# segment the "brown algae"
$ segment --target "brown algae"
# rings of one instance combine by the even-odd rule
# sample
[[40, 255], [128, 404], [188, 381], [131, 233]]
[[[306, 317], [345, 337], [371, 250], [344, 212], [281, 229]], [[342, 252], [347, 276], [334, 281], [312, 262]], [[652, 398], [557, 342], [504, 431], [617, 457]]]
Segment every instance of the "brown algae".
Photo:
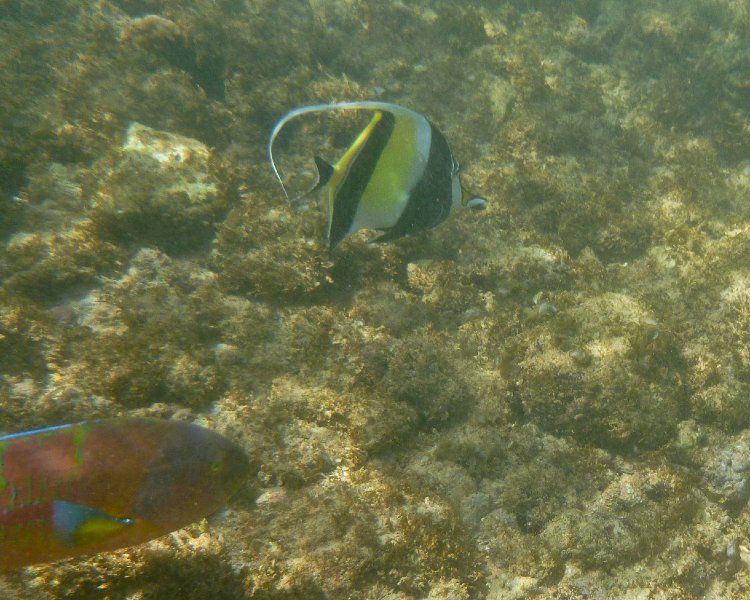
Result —
[[[109, 1], [86, 5], [65, 0], [57, 3], [11, 2], [0, 8], [0, 129], [0, 418], [3, 432], [116, 414], [188, 417], [230, 435], [248, 450], [255, 475], [222, 514], [140, 548], [3, 574], [0, 592], [6, 598], [352, 598], [359, 599], [672, 598], [737, 597], [750, 583], [749, 516], [750, 244], [747, 40], [750, 16], [744, 3], [730, 0], [644, 2], [574, 1], [561, 10], [556, 2], [309, 2]], [[459, 213], [428, 232], [384, 245], [368, 245], [366, 233], [354, 234], [331, 253], [325, 248], [325, 211], [315, 199], [285, 203], [265, 159], [265, 141], [274, 122], [294, 105], [363, 99], [392, 101], [430, 116], [462, 159], [464, 182], [488, 201], [484, 214]], [[314, 151], [334, 160], [358, 130], [355, 118], [315, 120], [289, 132], [277, 150], [285, 171], [309, 178]]]

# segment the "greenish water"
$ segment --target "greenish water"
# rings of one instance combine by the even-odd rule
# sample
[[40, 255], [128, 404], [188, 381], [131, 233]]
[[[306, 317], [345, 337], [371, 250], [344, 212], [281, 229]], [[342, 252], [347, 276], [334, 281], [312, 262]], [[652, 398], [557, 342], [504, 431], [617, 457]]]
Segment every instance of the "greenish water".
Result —
[[[369, 599], [656, 598], [740, 598], [748, 586], [750, 470], [750, 204], [750, 138], [748, 134], [750, 9], [745, 1], [687, 1], [460, 2], [124, 0], [91, 3], [9, 0], [0, 8], [0, 434], [124, 414], [187, 419], [221, 432], [240, 444], [251, 458], [252, 476], [221, 514], [143, 547], [2, 574], [0, 595], [7, 598], [340, 598]], [[449, 142], [467, 188], [488, 200], [484, 212], [457, 210], [435, 228], [384, 244], [369, 244], [374, 232], [358, 231], [329, 252], [324, 193], [288, 203], [267, 161], [268, 136], [280, 116], [301, 105], [373, 99], [403, 105], [427, 116]], [[314, 155], [336, 162], [368, 121], [344, 113], [302, 118], [281, 135], [274, 153], [285, 181], [296, 193], [314, 183]]]

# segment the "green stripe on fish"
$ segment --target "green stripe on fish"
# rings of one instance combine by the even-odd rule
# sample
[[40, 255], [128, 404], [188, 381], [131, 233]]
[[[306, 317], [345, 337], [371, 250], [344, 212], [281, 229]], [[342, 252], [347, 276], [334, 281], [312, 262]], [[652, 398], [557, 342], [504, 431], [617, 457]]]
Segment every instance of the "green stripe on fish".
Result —
[[422, 114], [394, 104], [376, 101], [360, 101], [304, 106], [289, 112], [276, 124], [270, 136], [268, 151], [272, 169], [285, 194], [289, 198], [273, 158], [273, 144], [281, 129], [291, 120], [304, 114], [346, 110], [373, 111], [373, 117], [335, 165], [330, 165], [319, 157], [315, 158], [319, 180], [312, 190], [328, 186], [328, 245], [331, 250], [351, 234], [361, 229], [374, 229], [384, 232], [372, 241], [382, 242], [392, 240], [431, 228], [446, 219], [453, 207], [484, 208], [485, 199], [467, 193], [462, 189], [458, 167], [446, 139], [434, 125]]

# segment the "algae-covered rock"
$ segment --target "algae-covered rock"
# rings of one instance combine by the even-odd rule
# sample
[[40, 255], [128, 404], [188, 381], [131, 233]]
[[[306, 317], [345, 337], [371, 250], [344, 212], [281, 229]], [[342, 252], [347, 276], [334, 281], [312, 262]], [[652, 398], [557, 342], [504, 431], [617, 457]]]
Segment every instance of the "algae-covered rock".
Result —
[[[750, 297], [746, 267], [750, 265], [747, 10], [739, 1], [616, 1], [534, 2], [228, 2], [167, 0], [39, 3], [28, 0], [0, 6], [0, 238], [0, 424], [6, 432], [124, 413], [193, 419], [230, 434], [246, 448], [256, 473], [223, 513], [146, 547], [3, 574], [0, 595], [19, 598], [102, 597], [437, 599], [740, 598], [750, 583], [748, 462]], [[287, 203], [267, 164], [267, 136], [278, 118], [296, 105], [376, 98], [420, 110], [442, 131], [461, 166], [465, 188], [488, 198], [484, 213], [457, 210], [437, 228], [389, 244], [368, 244], [372, 232], [355, 233], [331, 253], [326, 247], [326, 198], [312, 194]], [[313, 184], [312, 155], [335, 161], [355, 139], [369, 115], [301, 119], [279, 139], [280, 168], [294, 193]]]
[[333, 262], [323, 245], [323, 235], [320, 219], [313, 208], [307, 207], [291, 211], [279, 206], [267, 206], [253, 195], [246, 197], [243, 207], [232, 210], [220, 231], [217, 240], [217, 250], [214, 259], [227, 289], [236, 293], [248, 293], [266, 298], [285, 297], [302, 300], [308, 295], [325, 288], [332, 283], [331, 273]]
[[[341, 598], [354, 593], [359, 587], [401, 590], [409, 596], [424, 595], [444, 579], [455, 580], [447, 589], [464, 588], [474, 594], [480, 589], [481, 572], [476, 571], [476, 553], [471, 547], [467, 531], [457, 522], [450, 506], [428, 498], [416, 499], [407, 487], [377, 472], [339, 470], [321, 485], [272, 499], [259, 505], [259, 519], [248, 525], [259, 539], [274, 535], [274, 544], [263, 546], [248, 544], [246, 554], [249, 561], [249, 586], [259, 592], [281, 586], [286, 593], [316, 596], [322, 588]], [[414, 541], [428, 552], [412, 552]]]
[[220, 317], [221, 306], [216, 297], [215, 277], [209, 272], [193, 271], [155, 250], [142, 250], [132, 259], [127, 271], [120, 279], [111, 281], [85, 301], [78, 319], [79, 328], [71, 333], [69, 345], [66, 352], [76, 360], [65, 372], [65, 379], [128, 407], [136, 407], [158, 402], [178, 401], [187, 405], [205, 406], [219, 397], [224, 385], [222, 375], [217, 371], [214, 359], [214, 330]]
[[0, 270], [5, 275], [1, 285], [10, 293], [26, 296], [42, 304], [52, 306], [95, 286], [103, 275], [110, 274], [123, 263], [126, 253], [115, 244], [99, 237], [97, 228], [90, 219], [82, 219], [61, 231], [20, 232], [11, 237], [2, 251], [3, 261]]
[[218, 165], [209, 148], [198, 141], [171, 133], [158, 131], [135, 122], [129, 126], [123, 146], [99, 168], [105, 173], [90, 201], [91, 216], [104, 233], [129, 245], [153, 245], [170, 252], [187, 252], [203, 245], [210, 240], [215, 224], [229, 208], [230, 197], [217, 172]]
[[515, 343], [506, 358], [510, 376], [515, 378], [514, 395], [523, 414], [546, 430], [574, 436], [582, 442], [616, 448], [655, 447], [669, 440], [679, 420], [684, 399], [682, 365], [673, 342], [644, 307], [632, 299], [618, 294], [605, 294], [547, 315], [520, 346]]
[[459, 421], [470, 409], [473, 402], [473, 397], [461, 374], [450, 361], [445, 345], [445, 341], [428, 329], [423, 331], [418, 331], [393, 345], [385, 376], [382, 381], [383, 390], [396, 401], [403, 402], [415, 408], [419, 417], [421, 425], [429, 428], [442, 426]]
[[41, 378], [47, 371], [45, 356], [50, 334], [49, 330], [38, 322], [41, 315], [23, 304], [15, 302], [6, 296], [0, 296], [2, 300], [0, 307], [0, 367], [4, 375], [3, 381], [7, 381], [15, 377], [27, 377], [31, 376]]
[[693, 520], [701, 499], [692, 492], [691, 482], [678, 472], [674, 473], [664, 469], [651, 469], [631, 474], [624, 474], [609, 485], [598, 498], [583, 510], [563, 511], [547, 525], [542, 535], [554, 553], [579, 564], [585, 568], [609, 568], [615, 565], [625, 565], [659, 551], [669, 544], [669, 535], [654, 540], [653, 531], [665, 532]]

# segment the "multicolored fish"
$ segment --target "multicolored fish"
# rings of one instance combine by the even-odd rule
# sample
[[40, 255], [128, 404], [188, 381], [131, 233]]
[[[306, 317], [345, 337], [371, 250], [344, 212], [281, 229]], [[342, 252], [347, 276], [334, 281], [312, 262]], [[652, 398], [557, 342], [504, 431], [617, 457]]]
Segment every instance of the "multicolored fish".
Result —
[[219, 434], [193, 424], [178, 421], [131, 417], [123, 417], [46, 428], [0, 437], [0, 568], [11, 568], [141, 544], [216, 512], [241, 485], [249, 471], [248, 459], [237, 446]]
[[352, 233], [364, 228], [380, 230], [384, 232], [372, 241], [385, 242], [431, 228], [445, 220], [453, 207], [485, 208], [485, 199], [465, 192], [460, 184], [459, 167], [443, 134], [422, 114], [391, 103], [375, 101], [358, 101], [304, 106], [289, 112], [274, 126], [268, 145], [268, 153], [273, 171], [285, 194], [289, 198], [273, 158], [273, 144], [281, 129], [291, 120], [304, 114], [345, 110], [361, 110], [374, 112], [371, 120], [336, 164], [332, 165], [316, 156], [315, 161], [318, 172], [318, 182], [310, 191], [328, 185], [328, 245], [331, 250]]

